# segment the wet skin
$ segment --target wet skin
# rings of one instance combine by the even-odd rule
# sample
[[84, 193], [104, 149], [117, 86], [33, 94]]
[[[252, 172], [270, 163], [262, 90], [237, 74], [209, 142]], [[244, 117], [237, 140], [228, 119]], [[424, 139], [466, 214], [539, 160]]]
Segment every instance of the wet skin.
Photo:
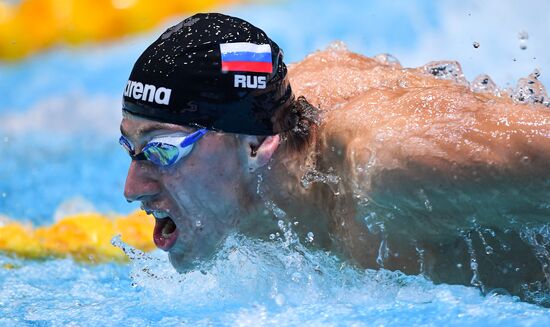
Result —
[[522, 234], [526, 226], [550, 223], [550, 109], [540, 104], [528, 105], [516, 104], [506, 95], [497, 97], [489, 93], [474, 93], [466, 86], [452, 81], [436, 79], [420, 69], [404, 69], [399, 66], [384, 65], [372, 59], [345, 51], [321, 51], [290, 68], [290, 76], [294, 91], [322, 109], [323, 117], [316, 143], [316, 169], [320, 172], [337, 175], [340, 183], [315, 183], [313, 188], [323, 199], [320, 203], [331, 203], [327, 222], [333, 244], [354, 261], [365, 267], [383, 267], [415, 273], [422, 271], [436, 281], [469, 284], [474, 274], [470, 268], [471, 251], [477, 256], [478, 274], [487, 288], [503, 287], [515, 294], [520, 293], [520, 284], [541, 281], [544, 285], [550, 282], [543, 272], [543, 263]]
[[[322, 121], [315, 132], [313, 144], [299, 153], [291, 152], [283, 140], [273, 152], [263, 150], [262, 138], [210, 132], [197, 143], [191, 154], [170, 168], [159, 168], [147, 162], [131, 161], [124, 194], [129, 201], [141, 201], [146, 209], [167, 211], [180, 232], [175, 244], [169, 251], [170, 261], [180, 272], [194, 266], [194, 261], [207, 259], [226, 235], [237, 230], [248, 235], [265, 238], [276, 229], [276, 216], [270, 203], [276, 204], [290, 219], [300, 221], [296, 229], [302, 237], [311, 230], [315, 236], [314, 246], [334, 251], [363, 267], [384, 267], [412, 273], [424, 272], [436, 281], [469, 284], [472, 274], [469, 265], [471, 248], [479, 252], [484, 246], [477, 229], [490, 227], [499, 239], [486, 241], [495, 248], [495, 254], [487, 260], [478, 257], [480, 276], [500, 275], [485, 283], [493, 287], [504, 287], [517, 294], [521, 282], [544, 281], [540, 265], [519, 235], [520, 229], [527, 223], [547, 223], [550, 216], [549, 196], [550, 136], [550, 110], [540, 105], [516, 105], [507, 98], [472, 92], [466, 87], [450, 81], [437, 80], [418, 69], [407, 69], [378, 63], [371, 59], [344, 51], [332, 52], [317, 52], [289, 69], [295, 95], [303, 95], [322, 110]], [[121, 126], [122, 132], [135, 144], [137, 152], [154, 136], [170, 132], [193, 131], [181, 126], [160, 123], [125, 114]], [[514, 251], [497, 251], [497, 243], [505, 241]], [[270, 160], [258, 164], [256, 156], [263, 156]], [[153, 131], [140, 133], [150, 127]]]
[[[124, 191], [127, 201], [141, 201], [143, 209], [150, 212], [159, 211], [167, 213], [177, 226], [178, 236], [176, 242], [169, 250], [169, 256], [174, 267], [181, 271], [186, 270], [195, 260], [204, 260], [212, 254], [217, 244], [231, 231], [238, 221], [249, 215], [250, 203], [254, 201], [249, 196], [254, 193], [246, 189], [250, 183], [247, 179], [247, 175], [239, 151], [235, 151], [238, 137], [214, 132], [209, 132], [197, 143], [189, 156], [183, 158], [172, 167], [158, 167], [147, 161], [132, 161], [129, 168]], [[134, 146], [137, 154], [155, 136], [172, 134], [180, 132], [191, 133], [192, 129], [176, 125], [159, 123], [124, 113], [121, 125], [121, 133], [126, 136]]]

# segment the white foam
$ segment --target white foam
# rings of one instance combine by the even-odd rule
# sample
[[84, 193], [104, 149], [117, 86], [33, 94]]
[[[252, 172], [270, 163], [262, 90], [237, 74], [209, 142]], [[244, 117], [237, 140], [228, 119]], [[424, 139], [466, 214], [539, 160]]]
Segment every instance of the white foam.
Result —
[[67, 95], [50, 97], [38, 102], [23, 112], [11, 112], [0, 116], [0, 130], [9, 135], [25, 134], [29, 132], [60, 135], [84, 134], [89, 133], [104, 136], [113, 136], [119, 134], [119, 126], [122, 116], [121, 112], [120, 97], [113, 97], [101, 95], [90, 96], [80, 91], [75, 91]]
[[64, 218], [68, 216], [85, 213], [93, 213], [98, 211], [93, 204], [89, 201], [80, 196], [75, 196], [61, 203], [54, 213], [54, 220], [57, 222]]

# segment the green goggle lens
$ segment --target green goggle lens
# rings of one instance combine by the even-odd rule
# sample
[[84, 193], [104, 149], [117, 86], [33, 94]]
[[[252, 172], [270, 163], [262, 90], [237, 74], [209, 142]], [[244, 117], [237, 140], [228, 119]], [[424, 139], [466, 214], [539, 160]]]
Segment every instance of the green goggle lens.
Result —
[[148, 160], [157, 165], [162, 166], [168, 166], [173, 164], [177, 160], [179, 155], [179, 151], [178, 147], [170, 144], [152, 142], [142, 151]]

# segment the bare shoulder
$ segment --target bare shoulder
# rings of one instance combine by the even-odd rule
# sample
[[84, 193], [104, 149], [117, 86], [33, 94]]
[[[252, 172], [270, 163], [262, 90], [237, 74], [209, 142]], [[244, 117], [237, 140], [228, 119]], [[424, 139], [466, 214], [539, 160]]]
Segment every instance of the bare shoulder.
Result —
[[[324, 167], [334, 168], [356, 196], [373, 199], [394, 206], [397, 201], [422, 208], [425, 197], [437, 198], [438, 194], [448, 194], [441, 197], [440, 214], [456, 206], [484, 207], [494, 194], [499, 194], [502, 209], [506, 202], [522, 210], [534, 210], [546, 194], [550, 171], [550, 109], [540, 104], [517, 104], [506, 96], [498, 97], [491, 94], [473, 92], [466, 86], [447, 80], [438, 80], [418, 69], [408, 69], [379, 63], [369, 58], [347, 52], [334, 55], [327, 51], [314, 54], [292, 68], [293, 87], [298, 95], [303, 95], [313, 104], [321, 107], [323, 116], [319, 135], [320, 151]], [[443, 202], [458, 196], [466, 200], [452, 204]], [[518, 201], [517, 192], [522, 192], [523, 202]]]
[[323, 138], [329, 147], [340, 146], [353, 165], [367, 165], [387, 169], [412, 163], [440, 169], [455, 167], [488, 166], [507, 169], [521, 169], [527, 163], [532, 167], [548, 165], [550, 157], [550, 108], [537, 104], [517, 104], [505, 96], [499, 97], [486, 93], [474, 93], [467, 86], [446, 80], [438, 80], [426, 74], [420, 69], [406, 69], [396, 66], [382, 64], [370, 58], [344, 51], [335, 55], [330, 50], [311, 55], [302, 62], [292, 66], [290, 76], [297, 95], [303, 95], [313, 104], [321, 108], [323, 117]]

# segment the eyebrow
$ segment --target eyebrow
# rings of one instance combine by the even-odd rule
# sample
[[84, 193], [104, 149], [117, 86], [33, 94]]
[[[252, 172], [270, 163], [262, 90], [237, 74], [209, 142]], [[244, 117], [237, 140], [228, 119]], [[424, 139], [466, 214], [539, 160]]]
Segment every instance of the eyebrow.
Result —
[[[160, 130], [165, 130], [167, 129], [165, 125], [160, 123], [155, 123], [139, 128], [138, 129], [136, 135], [139, 138], [143, 137], [143, 135], [147, 134], [153, 131]], [[127, 136], [128, 134], [123, 128], [122, 124], [120, 127], [120, 131], [122, 135]]]

